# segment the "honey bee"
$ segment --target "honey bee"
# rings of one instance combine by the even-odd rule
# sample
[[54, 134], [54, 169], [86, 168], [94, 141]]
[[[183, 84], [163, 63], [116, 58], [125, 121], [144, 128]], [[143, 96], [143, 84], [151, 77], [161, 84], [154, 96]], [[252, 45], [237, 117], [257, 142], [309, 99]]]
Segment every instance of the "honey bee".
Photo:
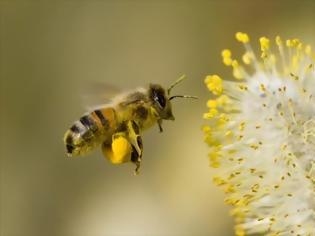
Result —
[[193, 96], [181, 95], [170, 96], [171, 90], [186, 77], [182, 76], [177, 80], [166, 90], [161, 85], [155, 84], [151, 84], [146, 88], [140, 88], [126, 93], [120, 94], [113, 98], [111, 102], [100, 107], [86, 114], [76, 121], [64, 135], [64, 140], [67, 156], [73, 156], [84, 155], [96, 147], [101, 146], [103, 154], [111, 163], [116, 164], [131, 162], [136, 165], [135, 174], [138, 174], [143, 154], [143, 144], [141, 134], [144, 130], [148, 129], [157, 124], [161, 133], [163, 132], [162, 125], [162, 120], [175, 120], [172, 110], [171, 100], [175, 98], [197, 98]]

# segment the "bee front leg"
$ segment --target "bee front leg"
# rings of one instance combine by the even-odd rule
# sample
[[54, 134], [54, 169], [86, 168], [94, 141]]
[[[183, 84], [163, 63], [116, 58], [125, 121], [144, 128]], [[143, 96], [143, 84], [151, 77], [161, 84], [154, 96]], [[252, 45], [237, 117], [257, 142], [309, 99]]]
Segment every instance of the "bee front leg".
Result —
[[163, 132], [162, 123], [162, 119], [160, 119], [156, 122], [158, 123], [160, 133]]

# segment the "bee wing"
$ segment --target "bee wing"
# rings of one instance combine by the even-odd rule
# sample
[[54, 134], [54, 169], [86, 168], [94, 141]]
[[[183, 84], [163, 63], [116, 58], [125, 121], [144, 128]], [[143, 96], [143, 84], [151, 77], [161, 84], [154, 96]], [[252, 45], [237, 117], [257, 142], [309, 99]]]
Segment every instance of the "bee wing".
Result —
[[113, 98], [122, 93], [123, 90], [112, 85], [102, 82], [94, 82], [86, 86], [82, 89], [81, 95], [82, 93], [82, 103], [85, 108], [89, 111], [93, 110], [100, 107], [105, 107], [111, 104]]

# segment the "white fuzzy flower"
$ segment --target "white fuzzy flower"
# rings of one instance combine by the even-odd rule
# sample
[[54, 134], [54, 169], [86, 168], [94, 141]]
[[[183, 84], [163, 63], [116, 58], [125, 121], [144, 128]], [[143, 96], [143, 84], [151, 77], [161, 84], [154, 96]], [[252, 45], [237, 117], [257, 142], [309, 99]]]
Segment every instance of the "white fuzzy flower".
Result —
[[252, 235], [256, 234], [275, 235], [286, 235], [315, 236], [315, 68], [315, 58], [309, 45], [305, 46], [297, 39], [282, 41], [279, 36], [275, 38], [276, 50], [272, 50], [270, 40], [265, 37], [260, 38], [261, 53], [259, 60], [250, 47], [248, 35], [240, 32], [236, 34], [236, 39], [244, 44], [246, 51], [242, 58], [246, 68], [232, 58], [230, 50], [223, 50], [222, 55], [224, 64], [233, 68], [234, 80], [223, 80], [217, 75], [206, 76], [205, 83], [215, 98], [208, 101], [209, 111], [203, 115], [208, 121], [208, 125], [204, 127], [205, 140], [209, 145], [210, 151], [209, 155], [211, 166], [215, 168], [214, 182], [223, 187], [227, 195], [225, 202], [233, 206], [232, 214], [236, 219], [235, 235]]

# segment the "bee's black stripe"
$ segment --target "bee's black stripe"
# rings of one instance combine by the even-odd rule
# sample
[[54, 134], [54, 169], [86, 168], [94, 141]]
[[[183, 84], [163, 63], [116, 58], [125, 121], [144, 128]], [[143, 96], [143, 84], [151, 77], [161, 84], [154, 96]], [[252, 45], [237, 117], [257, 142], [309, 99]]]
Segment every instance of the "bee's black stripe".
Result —
[[95, 132], [97, 129], [96, 123], [95, 123], [93, 119], [92, 119], [87, 115], [82, 117], [81, 116], [80, 121], [85, 127], [93, 132]]
[[97, 116], [98, 117], [102, 124], [105, 128], [109, 128], [109, 122], [104, 116], [103, 114], [100, 110], [96, 110], [94, 111]]
[[75, 148], [71, 145], [68, 144], [66, 145], [67, 153], [72, 154], [72, 153]]
[[71, 126], [70, 130], [74, 133], [79, 133], [80, 132], [80, 128], [76, 125], [78, 124], [75, 124]]
[[71, 144], [72, 146], [73, 142], [73, 138], [71, 134], [68, 134], [67, 138], [66, 136], [66, 144]]

